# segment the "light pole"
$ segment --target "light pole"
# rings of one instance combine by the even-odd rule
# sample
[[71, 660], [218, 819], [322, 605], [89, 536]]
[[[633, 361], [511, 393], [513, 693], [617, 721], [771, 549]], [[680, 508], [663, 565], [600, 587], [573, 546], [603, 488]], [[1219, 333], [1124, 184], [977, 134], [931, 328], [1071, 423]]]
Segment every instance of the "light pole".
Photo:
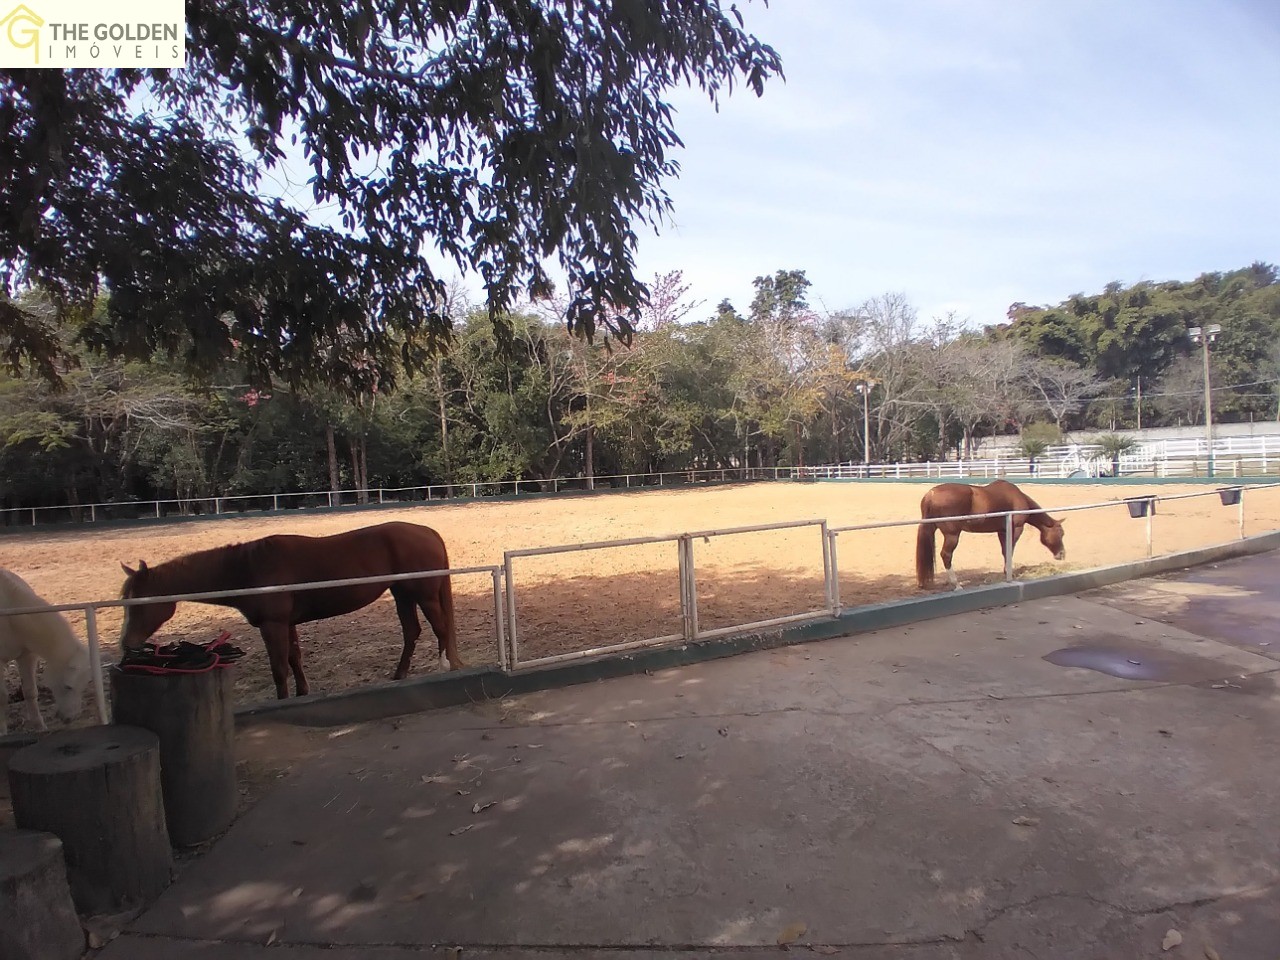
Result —
[[1212, 425], [1212, 405], [1209, 352], [1209, 344], [1214, 341], [1221, 330], [1221, 325], [1212, 324], [1205, 328], [1195, 327], [1188, 328], [1188, 335], [1192, 342], [1202, 345], [1204, 392], [1205, 422], [1205, 434], [1208, 456], [1208, 476], [1213, 477], [1215, 473], [1215, 464]]
[[864, 454], [863, 458], [864, 466], [869, 465], [870, 456], [869, 437], [869, 397], [874, 381], [867, 380], [856, 383], [854, 388], [862, 395], [864, 403]]

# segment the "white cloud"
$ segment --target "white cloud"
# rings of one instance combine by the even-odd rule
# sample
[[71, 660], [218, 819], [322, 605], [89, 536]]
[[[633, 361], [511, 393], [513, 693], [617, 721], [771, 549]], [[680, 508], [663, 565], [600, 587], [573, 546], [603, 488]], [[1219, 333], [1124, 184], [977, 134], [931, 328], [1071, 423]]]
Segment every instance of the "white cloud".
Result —
[[905, 4], [795, 0], [747, 9], [748, 24], [783, 55], [788, 83], [770, 85], [762, 101], [740, 90], [715, 113], [692, 94], [679, 96], [683, 178], [671, 186], [677, 228], [641, 241], [641, 270], [682, 268], [700, 298], [749, 303], [752, 277], [781, 268], [807, 269], [816, 295], [832, 307], [849, 306], [887, 290], [904, 290], [926, 316], [952, 309], [981, 323], [1001, 320], [1010, 301], [1054, 302], [1113, 280], [1166, 279], [1280, 258], [1280, 193], [1275, 188], [1280, 152], [1272, 95], [1280, 86], [1277, 17], [1266, 4], [1156, 0], [1003, 3], [950, 0]]

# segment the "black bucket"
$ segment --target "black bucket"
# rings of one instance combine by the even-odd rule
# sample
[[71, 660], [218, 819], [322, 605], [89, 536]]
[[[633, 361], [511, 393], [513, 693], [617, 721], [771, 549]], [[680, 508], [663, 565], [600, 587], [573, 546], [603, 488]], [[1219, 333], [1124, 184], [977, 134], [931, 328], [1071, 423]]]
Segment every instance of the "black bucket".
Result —
[[1218, 493], [1223, 505], [1235, 505], [1240, 503], [1242, 492], [1242, 487], [1227, 487], [1218, 489]]
[[1155, 506], [1155, 499], [1152, 497], [1142, 497], [1140, 498], [1126, 498], [1125, 502], [1132, 518], [1142, 518], [1149, 514], [1153, 515], [1156, 513]]

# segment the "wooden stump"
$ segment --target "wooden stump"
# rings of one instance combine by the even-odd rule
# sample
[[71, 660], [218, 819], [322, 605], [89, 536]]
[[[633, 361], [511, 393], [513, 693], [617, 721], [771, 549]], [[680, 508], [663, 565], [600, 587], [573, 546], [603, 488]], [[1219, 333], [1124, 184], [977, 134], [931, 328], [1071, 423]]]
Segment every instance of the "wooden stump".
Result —
[[111, 670], [111, 693], [114, 722], [151, 730], [159, 738], [161, 779], [166, 820], [172, 844], [178, 847], [196, 845], [221, 833], [232, 822], [238, 802], [234, 747], [234, 716], [231, 702], [232, 678], [228, 669], [215, 669], [204, 673], [155, 675]]
[[8, 960], [77, 960], [84, 951], [84, 938], [69, 890], [62, 844], [55, 835], [27, 830], [0, 830], [0, 956]]
[[73, 900], [80, 914], [120, 913], [147, 905], [171, 882], [172, 859], [161, 796], [158, 737], [146, 730], [124, 726], [98, 726], [59, 731], [14, 754], [8, 767], [15, 823], [19, 828], [51, 832], [62, 841]]

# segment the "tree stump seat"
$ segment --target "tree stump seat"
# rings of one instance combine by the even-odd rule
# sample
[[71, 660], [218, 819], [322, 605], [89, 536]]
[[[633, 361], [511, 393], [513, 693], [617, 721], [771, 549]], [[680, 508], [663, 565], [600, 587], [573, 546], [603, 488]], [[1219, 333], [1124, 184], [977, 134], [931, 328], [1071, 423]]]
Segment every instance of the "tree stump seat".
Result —
[[61, 840], [72, 898], [79, 913], [86, 915], [121, 913], [149, 905], [171, 881], [172, 857], [161, 795], [158, 737], [145, 729], [110, 724], [56, 732], [13, 754], [8, 767], [15, 824], [21, 829], [48, 832]]
[[0, 830], [0, 956], [7, 960], [77, 960], [84, 950], [84, 937], [70, 893], [61, 840], [52, 834], [22, 829]]

